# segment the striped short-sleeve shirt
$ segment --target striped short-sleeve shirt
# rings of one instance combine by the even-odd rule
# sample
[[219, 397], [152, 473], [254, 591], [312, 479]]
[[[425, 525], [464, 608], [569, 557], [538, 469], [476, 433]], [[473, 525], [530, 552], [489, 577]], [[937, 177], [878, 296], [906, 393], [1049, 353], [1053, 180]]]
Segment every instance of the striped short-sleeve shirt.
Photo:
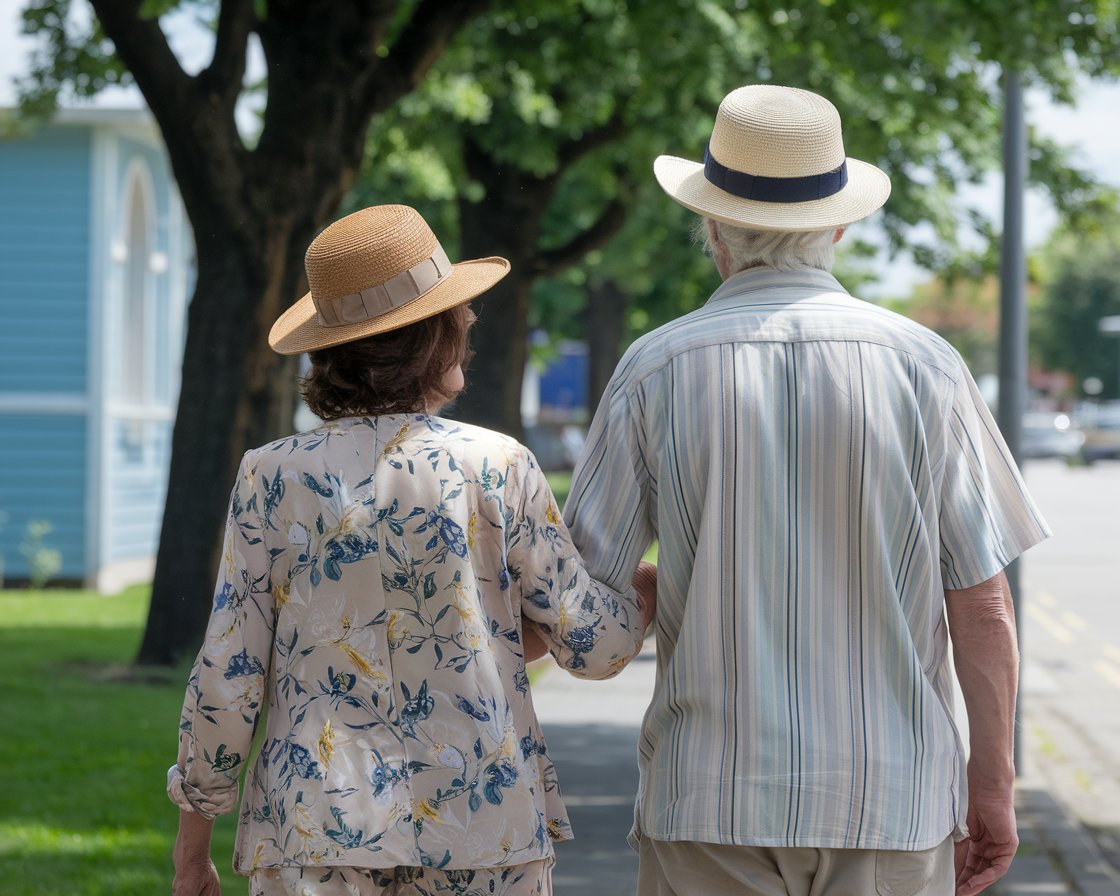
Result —
[[984, 582], [1049, 533], [962, 359], [942, 338], [907, 319], [849, 296], [831, 275], [820, 271], [786, 273], [760, 267], [730, 277], [704, 307], [638, 340], [623, 357], [593, 422], [564, 515], [593, 576], [619, 590], [626, 586], [642, 553], [658, 539], [657, 684], [639, 741], [640, 785], [635, 831], [655, 839], [777, 846], [919, 850], [933, 846], [964, 824], [964, 750], [954, 723], [943, 592]]

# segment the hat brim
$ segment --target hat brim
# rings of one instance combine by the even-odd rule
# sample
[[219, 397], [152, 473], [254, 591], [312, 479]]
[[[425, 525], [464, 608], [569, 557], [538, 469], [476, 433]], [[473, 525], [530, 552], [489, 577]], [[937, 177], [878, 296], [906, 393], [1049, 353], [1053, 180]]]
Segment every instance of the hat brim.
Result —
[[509, 272], [510, 264], [505, 258], [492, 257], [453, 264], [451, 272], [429, 291], [407, 303], [369, 320], [340, 326], [323, 326], [319, 321], [315, 305], [310, 293], [303, 296], [278, 318], [272, 327], [269, 336], [269, 346], [279, 354], [292, 355], [326, 348], [400, 328], [465, 303], [488, 290]]
[[737, 226], [755, 229], [794, 232], [823, 230], [845, 226], [866, 217], [881, 207], [890, 195], [890, 181], [885, 173], [873, 165], [851, 158], [847, 159], [848, 180], [844, 188], [832, 196], [802, 202], [780, 203], [744, 199], [718, 188], [704, 177], [704, 164], [676, 157], [662, 155], [654, 161], [654, 175], [664, 191], [678, 203], [700, 215]]

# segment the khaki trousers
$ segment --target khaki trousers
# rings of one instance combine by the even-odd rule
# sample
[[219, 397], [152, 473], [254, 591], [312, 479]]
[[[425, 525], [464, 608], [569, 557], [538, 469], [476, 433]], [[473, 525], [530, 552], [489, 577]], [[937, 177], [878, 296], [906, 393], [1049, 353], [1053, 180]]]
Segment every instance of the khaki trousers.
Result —
[[488, 896], [552, 896], [551, 874], [553, 858], [515, 866], [462, 870], [401, 867], [386, 870], [323, 866], [261, 869], [250, 874], [249, 896], [474, 896], [479, 893]]
[[955, 889], [954, 845], [951, 837], [933, 849], [915, 852], [878, 850], [786, 848], [722, 845], [690, 841], [670, 842], [642, 838], [639, 851], [639, 896], [952, 896]]

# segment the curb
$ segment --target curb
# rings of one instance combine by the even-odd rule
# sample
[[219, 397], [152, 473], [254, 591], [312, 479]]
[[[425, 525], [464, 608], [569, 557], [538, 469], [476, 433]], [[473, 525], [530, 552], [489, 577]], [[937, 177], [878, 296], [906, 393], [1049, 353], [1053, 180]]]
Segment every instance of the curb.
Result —
[[1018, 786], [1016, 802], [1020, 841], [1020, 848], [1008, 874], [990, 890], [998, 896], [1026, 896], [1030, 894], [1077, 894], [1081, 896], [1116, 896], [1120, 891], [1120, 873], [1107, 862], [1088, 833], [1047, 789], [1035, 782], [1025, 781]]

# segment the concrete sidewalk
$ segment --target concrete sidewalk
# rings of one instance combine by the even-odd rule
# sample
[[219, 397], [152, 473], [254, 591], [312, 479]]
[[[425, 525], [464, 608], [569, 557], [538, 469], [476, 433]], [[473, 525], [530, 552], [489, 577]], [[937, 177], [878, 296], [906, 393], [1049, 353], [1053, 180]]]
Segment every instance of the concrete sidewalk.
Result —
[[[586, 682], [571, 677], [554, 666], [544, 671], [533, 686], [534, 700], [559, 777], [577, 839], [558, 846], [554, 882], [557, 896], [631, 896], [635, 891], [637, 856], [626, 843], [637, 785], [636, 754], [639, 727], [654, 684], [655, 660], [651, 639], [642, 654], [616, 678], [606, 682]], [[1073, 818], [1037, 781], [1021, 780], [1018, 797], [1021, 848], [1008, 876], [989, 892], [1001, 896], [1033, 896], [1057, 894], [1088, 896], [1120, 896], [1120, 876], [1102, 860], [1092, 841]]]

